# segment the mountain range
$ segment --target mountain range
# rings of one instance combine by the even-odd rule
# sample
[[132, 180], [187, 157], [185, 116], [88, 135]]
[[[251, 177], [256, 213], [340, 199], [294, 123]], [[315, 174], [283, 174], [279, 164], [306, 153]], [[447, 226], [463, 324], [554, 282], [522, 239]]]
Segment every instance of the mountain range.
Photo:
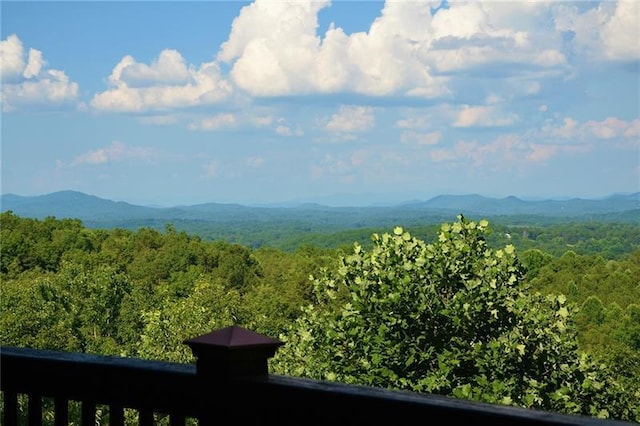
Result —
[[140, 224], [194, 221], [201, 222], [245, 223], [286, 222], [312, 222], [317, 225], [342, 223], [343, 227], [382, 226], [419, 220], [450, 220], [460, 213], [470, 217], [536, 217], [540, 219], [589, 220], [621, 218], [625, 222], [640, 222], [640, 192], [629, 194], [615, 194], [599, 199], [589, 199], [575, 198], [563, 200], [525, 200], [512, 196], [501, 198], [493, 198], [475, 194], [463, 195], [440, 195], [425, 201], [413, 201], [387, 206], [355, 207], [333, 207], [311, 203], [288, 206], [253, 206], [237, 204], [211, 203], [169, 207], [151, 207], [110, 200], [76, 191], [62, 191], [38, 196], [22, 196], [14, 194], [3, 194], [0, 199], [1, 212], [10, 211], [19, 216], [41, 219], [48, 217], [81, 219], [88, 227], [110, 227]]

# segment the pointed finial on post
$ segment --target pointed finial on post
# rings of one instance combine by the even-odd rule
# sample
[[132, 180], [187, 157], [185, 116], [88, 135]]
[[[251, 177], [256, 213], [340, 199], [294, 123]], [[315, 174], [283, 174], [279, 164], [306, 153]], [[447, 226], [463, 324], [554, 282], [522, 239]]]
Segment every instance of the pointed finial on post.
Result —
[[277, 349], [284, 344], [282, 341], [262, 335], [238, 326], [231, 326], [182, 342], [190, 347], [196, 359], [196, 369], [199, 376], [215, 378], [229, 378], [243, 376], [268, 376], [268, 359], [274, 356]]

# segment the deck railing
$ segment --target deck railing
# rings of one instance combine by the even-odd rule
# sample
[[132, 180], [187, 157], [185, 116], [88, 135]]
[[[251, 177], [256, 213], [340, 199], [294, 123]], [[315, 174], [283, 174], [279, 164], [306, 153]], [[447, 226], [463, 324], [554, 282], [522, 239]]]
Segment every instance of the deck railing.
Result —
[[[2, 422], [5, 426], [53, 424], [68, 425], [70, 418], [69, 404], [78, 404], [81, 425], [97, 425], [96, 413], [102, 413], [101, 421], [114, 426], [134, 423], [142, 426], [160, 424], [183, 425], [192, 420], [200, 425], [237, 425], [380, 424], [397, 425], [418, 423], [423, 424], [469, 425], [474, 424], [503, 425], [577, 425], [588, 426], [627, 425], [631, 423], [472, 402], [434, 395], [427, 395], [268, 374], [267, 363], [282, 342], [233, 326], [187, 341], [197, 359], [196, 364], [179, 364], [138, 359], [9, 347], [0, 347], [0, 390], [3, 396]], [[21, 415], [18, 405], [19, 397], [28, 399], [26, 414]], [[52, 408], [55, 414], [53, 419], [43, 419], [43, 405]]]

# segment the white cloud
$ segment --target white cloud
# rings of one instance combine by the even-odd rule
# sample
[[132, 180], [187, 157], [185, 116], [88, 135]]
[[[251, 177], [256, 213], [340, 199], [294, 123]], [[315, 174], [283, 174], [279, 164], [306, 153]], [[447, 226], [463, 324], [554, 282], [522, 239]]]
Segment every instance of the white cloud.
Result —
[[627, 129], [625, 130], [624, 135], [625, 138], [639, 138], [640, 140], [640, 119], [635, 119], [634, 121], [630, 123]]
[[427, 119], [421, 115], [417, 117], [409, 117], [402, 119], [397, 120], [395, 124], [397, 128], [405, 129], [409, 129], [424, 128], [427, 124]]
[[361, 106], [341, 106], [338, 112], [333, 114], [326, 125], [327, 131], [345, 133], [360, 132], [369, 130], [375, 125], [375, 119], [372, 108]]
[[204, 118], [197, 122], [194, 122], [189, 125], [189, 130], [202, 130], [213, 131], [234, 126], [236, 123], [236, 118], [233, 114], [223, 113], [210, 117]]
[[577, 128], [579, 123], [575, 120], [569, 117], [563, 118], [563, 126], [555, 127], [547, 127], [543, 128], [543, 131], [553, 137], [568, 139], [574, 137]]
[[125, 56], [114, 68], [108, 80], [111, 88], [94, 96], [90, 104], [97, 110], [117, 112], [137, 112], [181, 108], [218, 103], [229, 97], [232, 91], [232, 87], [222, 76], [218, 63], [214, 62], [204, 63], [197, 68], [193, 66], [187, 67], [180, 53], [174, 50], [163, 50], [155, 61], [150, 65], [139, 63], [129, 55]]
[[78, 84], [71, 81], [63, 71], [45, 68], [46, 64], [41, 51], [31, 48], [25, 62], [23, 43], [14, 33], [0, 42], [0, 74], [2, 81], [1, 99], [3, 112], [17, 109], [33, 107], [44, 108], [53, 106], [70, 105], [76, 103], [78, 96]]
[[41, 51], [34, 49], [30, 49], [28, 59], [27, 65], [23, 72], [23, 77], [27, 79], [37, 77], [41, 70], [44, 65], [44, 63]]
[[[318, 13], [330, 4], [328, 0], [317, 1], [307, 0], [287, 1], [257, 0], [243, 8], [234, 21], [230, 35], [218, 52], [217, 60], [229, 64], [231, 78], [237, 86], [253, 96], [275, 96], [303, 94], [352, 92], [372, 96], [394, 95], [433, 98], [449, 95], [451, 78], [442, 73], [465, 72], [479, 67], [503, 75], [526, 75], [532, 80], [537, 72], [542, 78], [550, 73], [570, 73], [562, 32], [550, 17], [554, 2], [452, 1], [432, 15], [431, 9], [440, 5], [441, 1], [386, 1], [380, 12], [367, 31], [348, 34], [333, 22], [323, 34], [319, 33]], [[528, 93], [538, 93], [541, 84], [536, 82], [526, 89]], [[627, 19], [623, 22], [627, 29], [633, 29], [633, 24]]]
[[473, 106], [465, 105], [457, 112], [457, 116], [453, 124], [454, 127], [471, 127], [475, 126], [482, 127], [502, 127], [511, 125], [518, 121], [518, 115], [511, 113], [504, 113], [494, 106]]
[[130, 56], [126, 56], [120, 63], [117, 72], [120, 75], [110, 77], [114, 83], [119, 80], [125, 83], [130, 87], [144, 86], [158, 84], [184, 84], [188, 82], [190, 75], [186, 65], [184, 59], [177, 50], [167, 49], [162, 51], [157, 59], [149, 65], [138, 63]]
[[519, 135], [505, 134], [496, 137], [488, 142], [466, 141], [462, 140], [457, 142], [450, 148], [440, 148], [429, 153], [431, 160], [437, 163], [454, 163], [465, 164], [470, 163], [474, 168], [493, 171], [523, 170], [529, 163], [543, 161], [555, 152], [555, 148], [549, 148], [530, 143]]
[[423, 146], [429, 146], [438, 144], [442, 138], [442, 134], [438, 131], [425, 133], [421, 133], [413, 131], [406, 131], [401, 134], [401, 142], [405, 144]]
[[553, 145], [531, 144], [529, 145], [530, 151], [526, 154], [525, 159], [529, 162], [533, 162], [533, 163], [546, 161], [556, 155], [558, 151], [558, 146]]
[[573, 44], [577, 52], [593, 60], [640, 60], [640, 4], [637, 0], [613, 2], [607, 1], [599, 3], [593, 3], [591, 7], [585, 10], [579, 9], [577, 5], [560, 3], [553, 8], [556, 31], [573, 34], [574, 40]]
[[172, 125], [177, 123], [180, 121], [180, 117], [175, 114], [167, 114], [165, 115], [160, 115], [146, 116], [138, 118], [138, 120], [141, 124], [150, 125], [157, 125], [161, 126], [168, 125]]
[[[548, 20], [544, 12], [548, 5], [540, 2], [515, 2], [475, 1], [469, 2], [458, 1], [451, 2], [449, 8], [437, 11], [431, 22], [431, 37], [422, 44], [420, 53], [425, 62], [441, 72], [457, 72], [479, 67], [492, 66], [498, 63], [504, 66], [499, 72], [509, 71], [504, 64], [521, 64], [545, 68], [564, 68], [568, 61], [562, 52], [559, 34], [554, 32], [552, 23]], [[510, 73], [518, 73], [516, 68]]]
[[[149, 161], [154, 160], [157, 156], [157, 152], [150, 148], [128, 146], [121, 142], [117, 141], [113, 141], [109, 146], [85, 153], [78, 156], [68, 165], [72, 167], [83, 165], [96, 165], [127, 160], [142, 160]], [[58, 164], [64, 165], [62, 162]]]
[[287, 123], [287, 121], [283, 118], [278, 119], [278, 124], [275, 129], [276, 134], [283, 136], [300, 136], [304, 135], [304, 132], [300, 126], [296, 126], [295, 128], [291, 125]]
[[273, 116], [269, 115], [265, 116], [257, 116], [253, 117], [251, 121], [252, 121], [253, 125], [260, 127], [268, 126], [272, 124], [274, 120]]
[[[468, 141], [462, 140], [456, 142], [450, 147], [443, 147], [428, 151], [429, 158], [435, 163], [450, 163], [463, 165], [467, 164], [476, 169], [497, 172], [516, 171], [524, 174], [530, 167], [547, 161], [558, 155], [567, 154], [574, 155], [578, 154], [583, 155], [593, 149], [592, 144], [558, 144], [536, 132], [531, 132], [523, 135], [519, 134], [503, 134], [482, 142], [475, 140]], [[563, 133], [569, 129], [581, 129], [574, 121], [568, 120], [563, 127]]]
[[614, 15], [603, 26], [601, 35], [604, 47], [605, 54], [609, 59], [636, 60], [640, 59], [640, 2], [635, 1], [620, 1], [617, 6]]
[[275, 128], [275, 132], [279, 135], [284, 136], [300, 136], [304, 135], [304, 133], [302, 129], [298, 127], [298, 128], [293, 129], [290, 127], [286, 125], [280, 124]]
[[626, 121], [613, 117], [609, 117], [601, 121], [591, 120], [582, 123], [569, 117], [563, 119], [563, 123], [559, 126], [549, 122], [540, 130], [543, 137], [551, 138], [551, 140], [564, 140], [570, 142], [593, 142], [599, 140], [603, 140], [618, 139], [623, 140], [627, 139], [636, 145], [640, 142], [637, 137], [640, 135], [640, 119], [635, 119], [632, 121]]
[[323, 93], [352, 92], [370, 95], [402, 94], [433, 97], [445, 93], [446, 78], [434, 78], [416, 56], [418, 41], [425, 37], [425, 29], [431, 18], [428, 1], [388, 2], [367, 33], [361, 32], [348, 35], [340, 28], [332, 25], [321, 38], [317, 33], [319, 11], [329, 5], [329, 1], [281, 1], [258, 0], [242, 9], [240, 14], [234, 21], [230, 36], [220, 49], [218, 59], [232, 65], [231, 76], [238, 86], [254, 96], [271, 96], [306, 93]]
[[0, 41], [0, 75], [4, 84], [13, 82], [21, 76], [25, 68], [23, 45], [19, 38], [14, 34], [8, 36], [6, 40]]
[[[637, 58], [639, 54], [639, 2], [602, 3], [598, 8], [551, 2], [453, 1], [432, 15], [431, 9], [439, 5], [439, 1], [387, 1], [367, 31], [349, 34], [333, 23], [323, 35], [319, 33], [318, 13], [331, 4], [329, 0], [307, 0], [287, 1], [257, 0], [243, 8], [233, 22], [229, 37], [220, 47], [216, 60], [197, 67], [187, 64], [177, 50], [166, 49], [150, 64], [139, 63], [128, 54], [115, 66], [109, 78], [110, 89], [94, 96], [92, 103], [94, 109], [112, 111], [140, 111], [179, 108], [216, 103], [228, 98], [235, 85], [251, 96], [273, 96], [351, 92], [372, 96], [395, 95], [434, 98], [450, 94], [451, 77], [442, 74], [468, 71], [480, 67], [501, 75], [520, 76], [517, 93], [525, 96], [539, 93], [543, 84], [536, 80], [560, 73], [570, 74], [565, 36], [569, 30], [576, 34], [574, 44], [585, 47], [596, 43], [601, 54], [611, 58]], [[481, 110], [462, 112], [458, 125], [463, 126]], [[230, 65], [229, 82], [221, 73], [220, 62]], [[507, 116], [489, 125], [504, 125], [517, 117]], [[277, 131], [285, 135], [287, 130], [281, 126]], [[32, 68], [37, 68], [38, 61], [34, 57]]]

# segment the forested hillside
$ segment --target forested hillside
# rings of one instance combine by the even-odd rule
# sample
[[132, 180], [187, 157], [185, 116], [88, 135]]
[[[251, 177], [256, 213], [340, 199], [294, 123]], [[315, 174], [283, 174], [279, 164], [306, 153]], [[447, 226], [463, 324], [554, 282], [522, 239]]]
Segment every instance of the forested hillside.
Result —
[[[632, 420], [640, 420], [640, 306], [640, 228], [631, 224], [576, 223], [547, 227], [525, 226], [491, 226], [489, 222], [466, 219], [407, 230], [352, 230], [333, 240], [330, 235], [307, 235], [287, 250], [265, 245], [258, 248], [222, 240], [209, 240], [166, 225], [163, 231], [146, 227], [134, 230], [88, 228], [78, 219], [32, 219], [5, 212], [0, 215], [2, 296], [0, 300], [0, 344], [189, 362], [193, 358], [182, 340], [233, 324], [289, 341], [272, 369], [286, 374], [316, 376], [324, 371], [322, 378], [445, 394], [456, 397]], [[504, 378], [524, 357], [534, 364], [546, 356], [556, 338], [558, 351], [547, 362], [570, 369], [552, 377], [533, 369], [527, 383], [512, 383]], [[464, 329], [458, 355], [428, 350], [408, 353], [393, 345], [395, 335], [413, 336], [434, 349], [460, 327]], [[345, 346], [357, 335], [366, 341], [373, 369], [350, 364], [356, 353], [345, 347], [333, 356], [344, 359], [329, 370], [321, 354], [341, 340]], [[384, 302], [396, 313], [366, 325], [357, 319], [370, 308], [370, 320]], [[529, 335], [501, 334], [508, 317], [521, 324]], [[454, 359], [467, 359], [470, 375], [460, 375]], [[529, 342], [538, 330], [554, 330], [538, 337], [539, 346]], [[494, 369], [506, 375], [490, 377], [480, 372]], [[310, 342], [299, 337], [314, 335], [329, 338]], [[430, 327], [444, 327], [437, 340]], [[309, 356], [296, 356], [307, 347]], [[540, 318], [548, 308], [553, 315]], [[546, 324], [551, 317], [561, 322]], [[582, 363], [579, 353], [588, 354]]]
[[[607, 239], [611, 247], [606, 247], [607, 253], [615, 255], [640, 245], [640, 193], [617, 195], [595, 200], [580, 199], [527, 201], [512, 197], [497, 199], [478, 195], [438, 196], [426, 201], [415, 201], [386, 206], [352, 207], [332, 207], [316, 204], [306, 204], [283, 206], [251, 206], [232, 204], [209, 203], [165, 208], [146, 207], [108, 200], [73, 191], [63, 191], [55, 193], [30, 197], [2, 194], [0, 209], [23, 217], [43, 220], [47, 217], [80, 219], [86, 227], [94, 229], [120, 229], [136, 230], [143, 227], [163, 231], [167, 225], [208, 241], [225, 241], [253, 248], [272, 247], [292, 252], [308, 243], [318, 247], [333, 248], [358, 241], [362, 244], [369, 244], [371, 234], [401, 226], [430, 240], [438, 226], [461, 213], [469, 218], [490, 220], [498, 232], [493, 234], [493, 238], [508, 235], [521, 240], [514, 243], [519, 247], [539, 247], [543, 245], [557, 255], [561, 254], [572, 244], [576, 252], [582, 254], [603, 253], [600, 239]], [[613, 235], [626, 236], [618, 240], [613, 239]], [[570, 228], [577, 223], [577, 234]]]

